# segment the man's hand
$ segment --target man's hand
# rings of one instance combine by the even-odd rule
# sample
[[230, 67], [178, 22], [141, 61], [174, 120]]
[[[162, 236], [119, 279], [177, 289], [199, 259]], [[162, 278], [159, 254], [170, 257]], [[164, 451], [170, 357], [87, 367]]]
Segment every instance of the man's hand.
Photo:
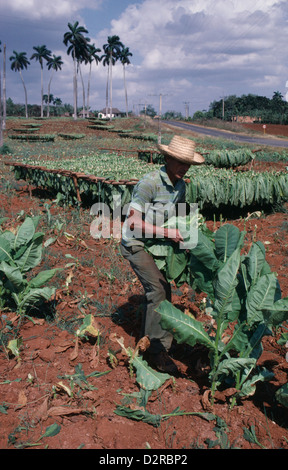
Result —
[[182, 235], [181, 235], [179, 230], [178, 229], [166, 228], [164, 231], [164, 237], [169, 239], [175, 242], [175, 243], [179, 243], [184, 241]]

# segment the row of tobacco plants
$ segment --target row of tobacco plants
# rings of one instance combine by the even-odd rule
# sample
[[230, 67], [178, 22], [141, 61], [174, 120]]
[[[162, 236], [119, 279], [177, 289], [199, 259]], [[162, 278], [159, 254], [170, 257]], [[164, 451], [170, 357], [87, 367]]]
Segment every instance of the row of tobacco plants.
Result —
[[[115, 153], [104, 153], [99, 151], [89, 156], [65, 160], [65, 164], [54, 160], [44, 163], [40, 159], [31, 158], [9, 163], [14, 171], [16, 179], [23, 179], [35, 186], [47, 189], [65, 203], [73, 205], [78, 203], [91, 204], [100, 201], [107, 204], [112, 208], [114, 196], [121, 196], [121, 207], [130, 202], [132, 192], [137, 181], [146, 173], [152, 170], [147, 160], [152, 152], [139, 152], [140, 158], [122, 157]], [[252, 162], [255, 156], [250, 150], [244, 149], [215, 151], [204, 152], [207, 162], [206, 166], [196, 167], [192, 166], [187, 174], [186, 185], [186, 199], [188, 203], [197, 203], [201, 210], [211, 210], [230, 207], [239, 209], [248, 207], [260, 210], [264, 207], [278, 206], [288, 200], [288, 172], [256, 172], [252, 169], [245, 171], [235, 171], [234, 167]], [[155, 163], [155, 168], [159, 167], [162, 163]], [[143, 163], [143, 155], [148, 157]], [[154, 161], [158, 153], [154, 153]]]

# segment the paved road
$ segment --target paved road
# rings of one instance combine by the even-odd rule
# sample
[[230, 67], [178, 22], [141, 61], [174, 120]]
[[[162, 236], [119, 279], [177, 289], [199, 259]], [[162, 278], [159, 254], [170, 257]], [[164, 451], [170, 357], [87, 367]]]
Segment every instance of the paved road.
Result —
[[262, 145], [276, 147], [288, 148], [288, 139], [276, 139], [268, 137], [252, 137], [244, 135], [228, 132], [223, 131], [216, 129], [208, 128], [186, 123], [174, 121], [162, 121], [166, 124], [171, 125], [192, 131], [197, 133], [206, 135], [208, 136], [224, 138], [228, 140], [232, 140], [244, 143], [249, 143], [257, 145]]

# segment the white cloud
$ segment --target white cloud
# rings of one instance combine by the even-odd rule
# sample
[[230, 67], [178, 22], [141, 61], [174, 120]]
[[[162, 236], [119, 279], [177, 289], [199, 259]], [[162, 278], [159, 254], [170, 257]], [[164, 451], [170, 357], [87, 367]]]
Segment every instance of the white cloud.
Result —
[[[273, 84], [278, 87], [281, 82], [279, 74], [288, 74], [285, 58], [286, 53], [288, 8], [285, 2], [278, 0], [242, 0], [221, 0], [216, 2], [211, 0], [172, 0], [147, 0], [139, 4], [135, 4], [126, 9], [118, 19], [114, 19], [111, 24], [113, 34], [118, 34], [134, 53], [138, 54], [142, 59], [141, 65], [146, 79], [150, 72], [155, 79], [161, 79], [162, 88], [168, 87], [171, 76], [180, 82], [185, 79], [194, 84], [194, 89], [201, 86], [201, 81], [207, 81], [207, 89], [212, 85], [218, 87], [212, 77], [219, 77], [218, 89], [226, 89], [237, 94], [238, 89], [240, 93], [251, 92], [257, 92], [257, 82], [262, 84], [261, 91], [265, 89], [272, 94]], [[284, 87], [285, 81], [282, 77]]]
[[38, 19], [56, 18], [71, 17], [81, 9], [84, 8], [96, 9], [100, 7], [103, 0], [51, 0], [47, 1], [39, 0], [8, 0], [0, 0], [0, 8], [2, 13], [12, 13], [16, 15], [21, 15], [21, 18]]
[[[64, 60], [62, 71], [56, 74], [52, 82], [54, 95], [61, 97], [63, 101], [72, 103], [72, 60], [67, 55], [62, 39], [68, 22], [74, 23], [77, 19], [85, 27], [88, 23], [89, 36], [96, 47], [102, 47], [109, 35], [117, 34], [133, 54], [126, 73], [129, 99], [130, 103], [136, 102], [153, 101], [152, 94], [164, 93], [163, 107], [183, 111], [183, 101], [190, 101], [197, 109], [207, 109], [209, 103], [223, 95], [253, 93], [271, 96], [276, 89], [286, 94], [285, 84], [288, 79], [287, 49], [288, 29], [288, 3], [282, 0], [189, 0], [131, 0], [114, 0], [115, 9], [112, 0], [52, 0], [48, 2], [37, 0], [0, 0], [0, 39], [10, 50], [27, 51], [27, 57], [31, 56], [33, 46], [44, 44]], [[92, 96], [100, 103], [100, 107], [104, 105], [107, 67], [93, 68]], [[113, 95], [117, 107], [124, 105], [122, 66], [118, 63], [113, 70]], [[23, 72], [30, 91], [38, 97], [39, 65], [32, 61], [29, 71]], [[10, 73], [9, 87], [16, 82], [21, 100], [23, 93], [18, 75]], [[85, 81], [87, 78], [87, 68], [83, 67]], [[154, 98], [154, 105], [157, 110], [158, 99]], [[107, 18], [111, 20], [110, 27]]]
[[[258, 47], [261, 47], [261, 41], [267, 44], [267, 37], [271, 39], [270, 32], [275, 33], [275, 24], [279, 19], [279, 12], [276, 7], [281, 8], [281, 14], [286, 5], [282, 2], [273, 0], [258, 1], [246, 0], [241, 2], [237, 1], [219, 1], [203, 0], [199, 1], [183, 0], [174, 1], [168, 0], [147, 0], [142, 3], [132, 5], [124, 11], [118, 20], [112, 20], [112, 34], [117, 34], [136, 49], [147, 59], [150, 52], [170, 50], [172, 46], [174, 54], [177, 49], [184, 52], [188, 57], [199, 51], [213, 48], [215, 52], [220, 53], [231, 50], [245, 41], [258, 39]], [[183, 61], [180, 53], [179, 62]], [[274, 11], [271, 5], [275, 4]], [[254, 48], [252, 43], [249, 48]]]

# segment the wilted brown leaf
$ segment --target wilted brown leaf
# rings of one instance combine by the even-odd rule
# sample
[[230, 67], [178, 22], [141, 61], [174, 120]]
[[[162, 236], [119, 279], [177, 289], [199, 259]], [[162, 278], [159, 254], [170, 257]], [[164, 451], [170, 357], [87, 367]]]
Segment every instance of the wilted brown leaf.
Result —
[[86, 408], [71, 408], [64, 406], [54, 406], [56, 407], [51, 407], [47, 412], [45, 419], [52, 416], [65, 416], [70, 415], [81, 414], [92, 413], [92, 410], [90, 410]]
[[78, 336], [76, 336], [76, 340], [74, 349], [72, 353], [71, 353], [69, 357], [70, 357], [70, 360], [74, 360], [78, 357], [79, 341]]
[[203, 395], [201, 399], [202, 406], [205, 411], [207, 411], [212, 412], [213, 408], [210, 402], [210, 395], [211, 391], [210, 390], [206, 390]]
[[17, 405], [16, 409], [19, 409], [25, 406], [26, 406], [27, 402], [27, 397], [24, 390], [22, 390], [19, 392]]

